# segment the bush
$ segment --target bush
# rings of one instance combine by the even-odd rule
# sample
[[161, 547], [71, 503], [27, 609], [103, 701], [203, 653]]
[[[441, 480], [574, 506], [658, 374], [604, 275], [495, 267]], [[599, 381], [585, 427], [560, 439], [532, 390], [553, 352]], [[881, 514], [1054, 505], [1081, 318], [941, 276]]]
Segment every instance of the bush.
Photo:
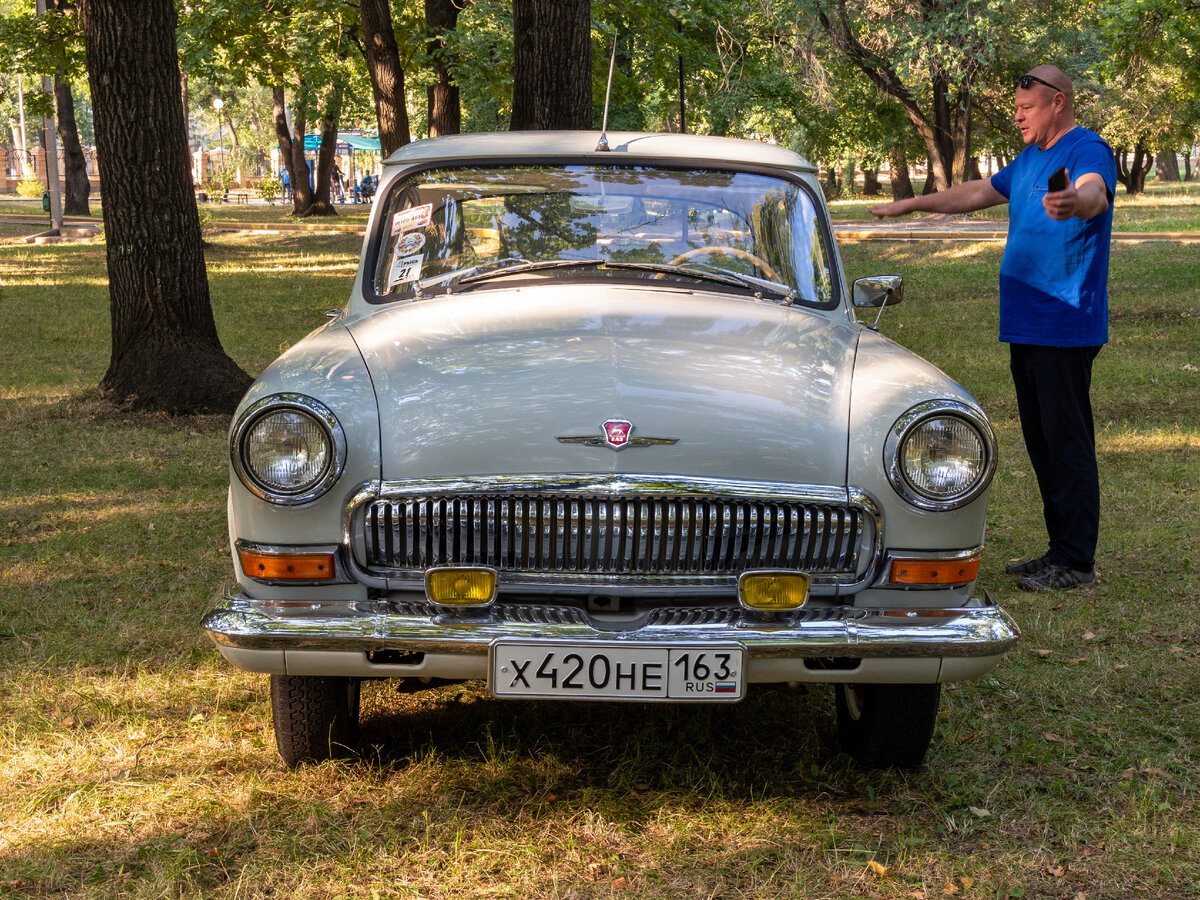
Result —
[[281, 196], [282, 188], [281, 183], [276, 179], [272, 177], [268, 177], [261, 182], [259, 186], [259, 191], [262, 199], [269, 203], [272, 203]]
[[42, 196], [46, 189], [44, 185], [37, 179], [28, 177], [17, 184], [17, 189], [18, 195], [25, 198], [37, 198]]

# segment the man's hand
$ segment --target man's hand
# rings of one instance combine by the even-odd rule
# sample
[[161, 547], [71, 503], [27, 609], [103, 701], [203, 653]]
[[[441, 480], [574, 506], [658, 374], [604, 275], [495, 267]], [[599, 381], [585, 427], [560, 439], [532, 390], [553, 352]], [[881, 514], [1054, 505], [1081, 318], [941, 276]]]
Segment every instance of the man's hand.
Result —
[[1068, 179], [1067, 187], [1061, 191], [1047, 193], [1043, 198], [1043, 206], [1048, 216], [1058, 222], [1074, 217], [1089, 219], [1107, 210], [1108, 206], [1107, 191], [1102, 177], [1097, 173], [1085, 173], [1078, 181], [1073, 183]]
[[911, 206], [904, 201], [897, 201], [873, 207], [869, 210], [871, 214], [879, 218], [895, 217], [907, 214], [911, 211]]

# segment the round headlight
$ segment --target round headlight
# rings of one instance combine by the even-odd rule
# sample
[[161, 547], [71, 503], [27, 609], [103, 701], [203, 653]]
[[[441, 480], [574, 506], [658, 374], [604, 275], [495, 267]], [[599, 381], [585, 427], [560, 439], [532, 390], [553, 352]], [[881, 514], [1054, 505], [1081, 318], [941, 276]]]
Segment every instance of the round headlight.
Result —
[[340, 474], [345, 445], [337, 422], [327, 408], [310, 398], [293, 395], [278, 395], [256, 403], [240, 418], [235, 430], [231, 449], [235, 470], [246, 487], [259, 496], [273, 502], [293, 504], [307, 502], [324, 493]]
[[983, 417], [963, 404], [944, 402], [925, 404], [910, 411], [897, 422], [889, 439], [886, 453], [890, 479], [898, 492], [911, 504], [927, 509], [948, 509], [963, 505], [978, 496], [990, 482], [995, 463], [994, 440], [990, 427]]

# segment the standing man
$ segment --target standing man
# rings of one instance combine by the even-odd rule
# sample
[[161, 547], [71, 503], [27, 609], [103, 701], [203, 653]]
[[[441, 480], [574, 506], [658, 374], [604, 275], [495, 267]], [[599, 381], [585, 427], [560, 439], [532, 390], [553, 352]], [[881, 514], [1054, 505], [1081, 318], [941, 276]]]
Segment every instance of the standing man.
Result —
[[[1093, 584], [1100, 509], [1099, 484], [1090, 396], [1091, 364], [1108, 337], [1107, 281], [1116, 167], [1113, 152], [1100, 137], [1074, 122], [1072, 81], [1057, 67], [1044, 64], [1017, 80], [1014, 117], [1027, 148], [992, 178], [961, 183], [945, 191], [874, 207], [870, 212], [882, 218], [916, 212], [963, 213], [1009, 202], [1010, 208], [1008, 237], [1000, 272], [1000, 340], [1010, 344], [1010, 364], [1024, 439], [1042, 496], [1049, 546], [1045, 554], [1006, 566], [1006, 573], [1021, 576], [1018, 585], [1025, 590], [1058, 590]], [[1065, 168], [1065, 184], [1056, 190], [1050, 187], [1051, 176]]]

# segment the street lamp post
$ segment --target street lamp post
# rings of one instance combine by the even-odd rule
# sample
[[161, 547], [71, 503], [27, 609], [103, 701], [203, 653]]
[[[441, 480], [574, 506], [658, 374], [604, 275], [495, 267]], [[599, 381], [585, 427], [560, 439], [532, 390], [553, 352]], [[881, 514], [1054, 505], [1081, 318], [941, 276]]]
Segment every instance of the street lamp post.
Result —
[[217, 113], [219, 134], [219, 150], [221, 158], [221, 162], [220, 166], [221, 172], [222, 201], [227, 200], [227, 190], [225, 184], [225, 165], [223, 145], [223, 121], [221, 111], [223, 107], [223, 100], [219, 97], [213, 99], [213, 106]]

